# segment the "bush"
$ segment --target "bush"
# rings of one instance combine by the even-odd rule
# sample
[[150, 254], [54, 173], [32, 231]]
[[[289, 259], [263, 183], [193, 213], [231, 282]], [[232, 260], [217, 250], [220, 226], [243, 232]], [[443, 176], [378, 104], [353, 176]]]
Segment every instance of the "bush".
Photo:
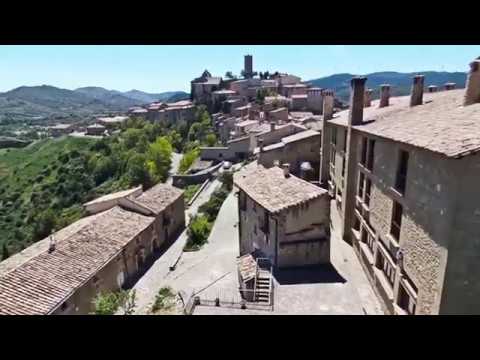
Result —
[[197, 184], [198, 185], [190, 185], [185, 188], [184, 194], [185, 202], [188, 203], [199, 189], [201, 185]]
[[123, 311], [124, 315], [129, 315], [133, 313], [135, 307], [135, 303], [136, 295], [135, 290], [131, 291], [122, 290], [118, 292], [114, 292], [102, 293], [98, 294], [93, 301], [94, 307], [94, 312], [91, 314], [100, 315], [114, 315], [120, 307]]
[[161, 288], [156, 296], [155, 301], [152, 307], [152, 312], [154, 313], [161, 310], [167, 310], [171, 309], [174, 305], [173, 299], [174, 301], [175, 295], [175, 294], [170, 287], [164, 287], [162, 288]]
[[221, 207], [229, 192], [222, 188], [215, 191], [207, 202], [200, 206], [198, 210], [206, 215], [209, 221], [211, 222], [215, 221], [217, 215]]
[[195, 251], [199, 249], [203, 245], [207, 242], [212, 226], [208, 219], [205, 215], [197, 215], [192, 218], [187, 230], [188, 239], [184, 251]]
[[185, 153], [180, 162], [179, 169], [179, 174], [184, 174], [191, 167], [195, 160], [199, 157], [200, 153], [200, 151], [198, 148], [194, 148]]

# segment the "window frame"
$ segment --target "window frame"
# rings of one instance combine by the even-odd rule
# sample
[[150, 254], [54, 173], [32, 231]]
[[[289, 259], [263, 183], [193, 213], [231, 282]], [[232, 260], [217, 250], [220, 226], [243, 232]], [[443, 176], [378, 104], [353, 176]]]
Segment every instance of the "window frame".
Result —
[[[398, 202], [394, 200], [393, 201], [392, 212], [390, 228], [390, 232], [389, 233], [392, 238], [398, 242], [399, 242], [401, 234], [401, 229], [403, 213], [403, 205]], [[399, 216], [399, 220], [397, 224], [397, 218]]]

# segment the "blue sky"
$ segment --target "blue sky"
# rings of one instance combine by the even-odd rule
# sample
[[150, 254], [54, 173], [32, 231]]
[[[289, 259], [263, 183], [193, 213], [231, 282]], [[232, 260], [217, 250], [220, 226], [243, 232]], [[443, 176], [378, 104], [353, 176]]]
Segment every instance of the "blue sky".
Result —
[[0, 92], [24, 85], [30, 86], [46, 84], [69, 89], [85, 86], [97, 86], [124, 91], [135, 89], [150, 92], [177, 90], [189, 91], [189, 83], [192, 78], [199, 76], [204, 69], [208, 69], [212, 74], [222, 76], [229, 70], [238, 75], [243, 66], [243, 55], [248, 53], [254, 56], [254, 69], [258, 71], [275, 70], [296, 74], [306, 80], [346, 72], [357, 74], [364, 74], [379, 71], [391, 71], [408, 72], [432, 70], [439, 71], [467, 71], [469, 62], [480, 55], [480, 46], [381, 46], [377, 45], [367, 46], [334, 45], [316, 46], [227, 46], [223, 45], [213, 46], [138, 46], [49, 46], [40, 45], [36, 46], [0, 46]]

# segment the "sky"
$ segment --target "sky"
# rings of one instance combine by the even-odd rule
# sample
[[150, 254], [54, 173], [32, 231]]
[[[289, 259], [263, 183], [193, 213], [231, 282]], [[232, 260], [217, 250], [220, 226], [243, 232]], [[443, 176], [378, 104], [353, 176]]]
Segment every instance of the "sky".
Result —
[[418, 71], [467, 71], [469, 62], [480, 55], [480, 46], [458, 46], [356, 45], [284, 45], [258, 46], [222, 45], [142, 46], [138, 45], [130, 46], [81, 45], [55, 46], [38, 45], [20, 46], [4, 46], [0, 47], [0, 92], [6, 91], [21, 86], [50, 85], [62, 88], [71, 89], [86, 86], [96, 86], [123, 91], [134, 89], [155, 93], [167, 91], [190, 91], [190, 81], [207, 69], [215, 76], [223, 76], [228, 70], [238, 75], [243, 67], [243, 54], [253, 54], [254, 71], [279, 71], [295, 74], [305, 80], [315, 79], [337, 73], [349, 73], [360, 75], [381, 71], [413, 72]]

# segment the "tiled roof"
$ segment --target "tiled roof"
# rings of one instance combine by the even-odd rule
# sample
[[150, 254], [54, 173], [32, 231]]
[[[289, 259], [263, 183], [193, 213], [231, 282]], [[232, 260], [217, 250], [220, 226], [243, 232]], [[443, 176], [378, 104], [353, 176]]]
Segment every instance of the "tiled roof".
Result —
[[[424, 93], [424, 105], [409, 107], [410, 96], [390, 98], [390, 106], [378, 109], [378, 100], [372, 102], [372, 106], [364, 109], [364, 124], [355, 126], [354, 129], [377, 136], [407, 144], [442, 154], [448, 157], [461, 157], [480, 150], [480, 103], [463, 106], [464, 90], [460, 89], [431, 93]], [[337, 114], [330, 122], [340, 125], [347, 126], [348, 120], [348, 109]]]
[[236, 186], [242, 190], [255, 201], [272, 213], [276, 213], [291, 207], [306, 203], [327, 193], [327, 191], [292, 175], [285, 177], [282, 169], [276, 166], [266, 169], [260, 165], [253, 169], [242, 169], [234, 174], [234, 181]]
[[126, 197], [138, 191], [142, 187], [137, 187], [135, 188], [134, 188], [109, 194], [102, 196], [84, 204], [84, 206], [103, 202], [121, 198]]
[[0, 276], [0, 314], [46, 314], [50, 313], [66, 300], [73, 292], [92, 277], [134, 238], [154, 221], [154, 217], [148, 217], [124, 210], [119, 207], [115, 207], [94, 217], [91, 221], [61, 241], [56, 242], [55, 250], [50, 253], [44, 250], [12, 270]]
[[286, 144], [312, 137], [320, 136], [320, 133], [316, 131], [312, 130], [307, 130], [282, 138], [282, 140], [281, 141]]
[[136, 198], [130, 199], [135, 203], [137, 203], [146, 208], [157, 214], [164, 210], [165, 208], [179, 198], [183, 193], [183, 191], [173, 186], [161, 183], [159, 183]]

